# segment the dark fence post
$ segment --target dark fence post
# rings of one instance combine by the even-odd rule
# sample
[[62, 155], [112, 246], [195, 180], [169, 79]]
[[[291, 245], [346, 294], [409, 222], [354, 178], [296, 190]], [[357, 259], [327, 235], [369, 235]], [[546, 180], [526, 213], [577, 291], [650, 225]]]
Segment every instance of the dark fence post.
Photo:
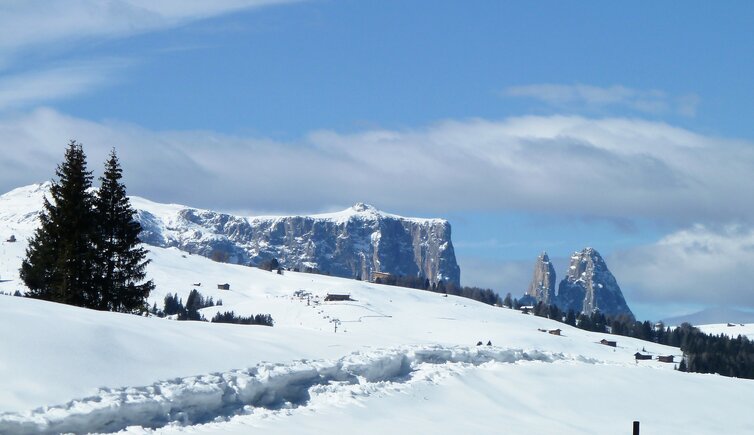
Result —
[[633, 421], [633, 435], [640, 435], [640, 422], [638, 421]]

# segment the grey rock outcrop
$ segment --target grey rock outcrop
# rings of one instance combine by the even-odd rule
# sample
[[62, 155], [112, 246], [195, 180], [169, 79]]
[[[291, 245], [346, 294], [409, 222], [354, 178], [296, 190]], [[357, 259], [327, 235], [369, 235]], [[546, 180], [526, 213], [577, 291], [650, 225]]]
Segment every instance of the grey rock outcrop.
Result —
[[614, 276], [609, 270], [604, 260], [594, 248], [586, 248], [580, 252], [576, 252], [572, 255], [568, 271], [565, 278], [560, 282], [556, 299], [558, 307], [565, 311], [572, 309], [576, 312], [591, 313], [597, 311], [609, 316], [625, 315], [634, 317], [627, 304]]
[[141, 238], [146, 243], [162, 247], [175, 247], [188, 252], [238, 264], [255, 265], [276, 258], [284, 268], [304, 270], [308, 268], [336, 276], [369, 279], [373, 272], [384, 272], [401, 276], [420, 276], [433, 282], [446, 281], [460, 284], [460, 269], [457, 263], [451, 239], [451, 226], [446, 220], [406, 218], [382, 212], [367, 204], [359, 203], [342, 212], [308, 216], [268, 217], [243, 217], [177, 206], [164, 206], [141, 200], [135, 203], [143, 230]]
[[551, 304], [555, 302], [555, 290], [556, 274], [554, 269], [546, 252], [543, 252], [538, 258], [535, 264], [532, 280], [526, 292], [527, 295], [534, 299], [537, 303], [542, 302], [546, 304]]

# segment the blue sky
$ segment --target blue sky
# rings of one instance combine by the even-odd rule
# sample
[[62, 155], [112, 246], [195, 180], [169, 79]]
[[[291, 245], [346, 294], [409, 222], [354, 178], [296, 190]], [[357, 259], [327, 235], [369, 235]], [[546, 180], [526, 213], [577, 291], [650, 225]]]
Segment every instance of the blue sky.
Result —
[[123, 160], [130, 193], [156, 200], [244, 213], [333, 211], [361, 200], [398, 214], [449, 218], [464, 283], [520, 294], [527, 284], [536, 255], [547, 249], [563, 275], [570, 252], [592, 245], [604, 255], [638, 316], [656, 319], [715, 304], [754, 309], [754, 225], [754, 186], [750, 175], [754, 169], [753, 5], [748, 2], [709, 2], [609, 4], [605, 2], [393, 1], [141, 1], [49, 0], [0, 4], [0, 130], [5, 158], [0, 159], [0, 191], [50, 178], [69, 138], [82, 140], [94, 169], [113, 145]]

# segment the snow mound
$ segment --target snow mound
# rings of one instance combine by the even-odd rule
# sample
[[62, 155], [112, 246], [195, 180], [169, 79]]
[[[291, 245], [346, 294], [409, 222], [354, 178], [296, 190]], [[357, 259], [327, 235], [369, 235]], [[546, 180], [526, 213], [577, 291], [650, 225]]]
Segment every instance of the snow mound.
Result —
[[[133, 426], [156, 428], [171, 424], [192, 425], [222, 420], [232, 416], [252, 412], [254, 408], [283, 409], [307, 405], [311, 398], [311, 391], [319, 386], [362, 386], [365, 394], [373, 393], [376, 387], [408, 381], [416, 370], [426, 365], [462, 364], [476, 366], [488, 363], [512, 363], [532, 361], [551, 362], [566, 360], [595, 364], [596, 360], [579, 356], [569, 356], [559, 353], [490, 347], [462, 347], [418, 346], [351, 354], [334, 361], [299, 361], [288, 364], [261, 363], [252, 368], [162, 381], [148, 386], [111, 389], [100, 389], [94, 396], [73, 400], [63, 405], [42, 407], [29, 412], [0, 414], [0, 433], [31, 434], [114, 432]], [[345, 394], [352, 395], [352, 389], [344, 388]]]

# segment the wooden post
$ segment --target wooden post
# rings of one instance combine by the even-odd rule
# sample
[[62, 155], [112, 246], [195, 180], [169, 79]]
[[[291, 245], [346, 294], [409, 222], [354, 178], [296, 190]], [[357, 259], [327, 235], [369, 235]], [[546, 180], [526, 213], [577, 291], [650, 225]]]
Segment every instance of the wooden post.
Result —
[[633, 435], [640, 435], [640, 422], [638, 421], [633, 421]]

